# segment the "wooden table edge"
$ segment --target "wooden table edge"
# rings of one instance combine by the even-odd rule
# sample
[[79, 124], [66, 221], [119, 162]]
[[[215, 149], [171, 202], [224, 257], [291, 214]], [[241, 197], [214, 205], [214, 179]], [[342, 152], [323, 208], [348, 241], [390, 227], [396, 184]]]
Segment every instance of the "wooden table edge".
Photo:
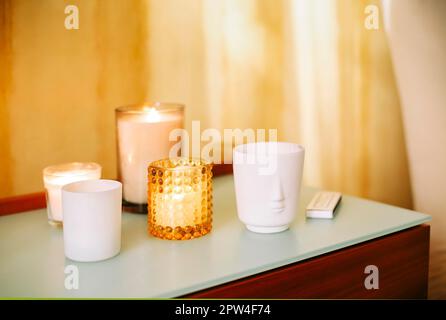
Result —
[[[367, 299], [371, 298], [386, 299], [426, 299], [428, 290], [430, 226], [426, 223], [416, 226], [317, 256], [239, 279], [187, 294], [178, 298], [184, 298], [201, 299], [205, 298], [216, 299], [250, 298], [311, 299]], [[384, 274], [382, 288], [375, 290], [366, 290], [363, 286], [366, 275], [363, 270], [367, 263], [382, 265]], [[304, 274], [299, 278], [299, 272]]]

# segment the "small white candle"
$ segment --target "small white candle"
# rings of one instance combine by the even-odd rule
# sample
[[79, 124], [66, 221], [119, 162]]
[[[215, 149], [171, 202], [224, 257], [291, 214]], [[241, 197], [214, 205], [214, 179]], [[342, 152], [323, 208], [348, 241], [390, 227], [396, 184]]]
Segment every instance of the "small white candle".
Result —
[[47, 200], [47, 209], [49, 222], [54, 225], [61, 224], [63, 220], [62, 203], [62, 197], [61, 190], [64, 185], [74, 182], [85, 180], [100, 179], [101, 175], [101, 165], [94, 163], [86, 163], [74, 162], [46, 167], [43, 171], [44, 187], [45, 185]]
[[142, 205], [140, 210], [146, 210], [147, 196], [147, 167], [153, 161], [169, 157], [169, 153], [171, 149], [178, 141], [169, 141], [169, 135], [172, 130], [183, 128], [183, 106], [171, 104], [158, 104], [151, 106], [135, 106], [123, 107], [116, 109], [119, 164], [119, 177], [123, 185], [123, 199], [127, 202], [133, 204]]

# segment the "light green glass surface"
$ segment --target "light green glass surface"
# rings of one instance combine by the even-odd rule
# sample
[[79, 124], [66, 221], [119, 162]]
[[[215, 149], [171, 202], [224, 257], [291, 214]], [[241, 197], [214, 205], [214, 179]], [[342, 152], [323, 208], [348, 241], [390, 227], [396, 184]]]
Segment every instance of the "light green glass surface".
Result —
[[[349, 246], [423, 223], [430, 220], [430, 216], [412, 211], [344, 195], [336, 216], [333, 220], [314, 220], [305, 218], [304, 209], [317, 190], [306, 188], [302, 190], [299, 213], [289, 230], [275, 234], [256, 234], [247, 230], [237, 217], [232, 175], [214, 179], [214, 227], [211, 233], [201, 238], [180, 242], [161, 240], [146, 234], [146, 215], [123, 213], [122, 246], [120, 255], [106, 261], [91, 263], [78, 263], [65, 258], [63, 248], [63, 230], [48, 225], [46, 210], [40, 210], [0, 217], [0, 297], [35, 297], [64, 298], [77, 297], [96, 298], [105, 297], [126, 298], [175, 297], [275, 268]], [[71, 264], [79, 267], [79, 290], [66, 290], [64, 286], [65, 276], [64, 267]]]

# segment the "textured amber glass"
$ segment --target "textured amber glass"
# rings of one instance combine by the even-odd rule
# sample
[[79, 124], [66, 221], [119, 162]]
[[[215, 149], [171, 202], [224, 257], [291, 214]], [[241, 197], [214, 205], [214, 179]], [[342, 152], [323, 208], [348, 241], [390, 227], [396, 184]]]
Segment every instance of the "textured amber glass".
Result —
[[210, 232], [212, 227], [212, 164], [199, 159], [178, 158], [159, 160], [151, 163], [148, 168], [148, 232], [156, 237], [171, 240], [188, 240], [202, 236]]

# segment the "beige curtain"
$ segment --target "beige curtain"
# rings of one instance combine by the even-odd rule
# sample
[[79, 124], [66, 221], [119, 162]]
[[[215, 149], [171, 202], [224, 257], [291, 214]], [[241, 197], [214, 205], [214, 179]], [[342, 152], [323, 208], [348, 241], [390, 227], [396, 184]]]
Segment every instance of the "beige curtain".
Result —
[[90, 160], [102, 163], [106, 177], [114, 178], [116, 167], [113, 113], [114, 107], [143, 100], [178, 101], [187, 104], [186, 120], [189, 128], [191, 120], [201, 120], [201, 128], [278, 128], [279, 139], [302, 143], [306, 146], [305, 183], [407, 207], [411, 207], [411, 194], [399, 104], [383, 27], [378, 30], [367, 30], [364, 26], [366, 4], [380, 4], [376, 1], [338, 0], [290, 0], [200, 1], [166, 0], [102, 1], [76, 0], [80, 13], [80, 29], [68, 31], [63, 27], [65, 3], [57, 0], [33, 1], [17, 1], [0, 2], [1, 127], [0, 197], [41, 190], [41, 169], [48, 164], [76, 160]]

